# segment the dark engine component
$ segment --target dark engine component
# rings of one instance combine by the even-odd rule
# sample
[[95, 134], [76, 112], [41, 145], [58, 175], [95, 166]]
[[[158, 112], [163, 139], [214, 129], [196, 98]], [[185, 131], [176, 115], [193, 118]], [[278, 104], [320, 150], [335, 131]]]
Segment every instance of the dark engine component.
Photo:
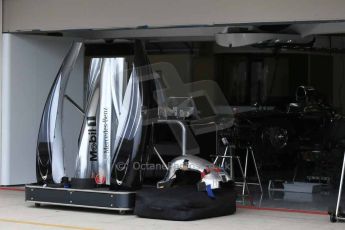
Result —
[[288, 130], [282, 127], [269, 127], [264, 129], [261, 135], [262, 142], [264, 143], [269, 142], [269, 143], [273, 148], [277, 149], [281, 149], [285, 147], [287, 145], [289, 137], [288, 134]]
[[282, 111], [277, 109], [269, 110], [265, 110], [258, 107], [254, 110], [237, 114], [234, 129], [233, 139], [235, 139], [238, 145], [248, 144], [252, 145], [257, 155], [258, 163], [264, 169], [271, 170], [273, 168], [281, 170], [287, 169], [294, 170], [301, 160], [302, 156], [308, 153], [318, 157], [313, 157], [313, 168], [319, 168], [320, 164], [329, 165], [336, 165], [338, 161], [338, 155], [335, 150], [340, 148], [341, 144], [345, 138], [345, 130], [338, 127], [345, 127], [345, 120], [343, 116], [339, 114], [330, 106], [325, 103], [323, 98], [315, 88], [308, 86], [301, 86], [297, 88], [295, 97], [296, 101], [285, 106], [287, 111]]

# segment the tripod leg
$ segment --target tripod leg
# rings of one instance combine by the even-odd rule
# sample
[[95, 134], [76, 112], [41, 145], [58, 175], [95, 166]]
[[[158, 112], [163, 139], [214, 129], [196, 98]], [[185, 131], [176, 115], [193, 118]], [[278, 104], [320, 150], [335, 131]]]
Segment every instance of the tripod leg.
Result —
[[153, 149], [155, 153], [163, 165], [165, 169], [169, 170], [169, 169], [165, 162], [162, 158], [157, 149], [155, 148], [157, 147], [153, 147]]
[[[246, 153], [245, 162], [244, 175], [243, 175], [245, 179], [244, 180], [244, 185], [245, 185], [247, 186], [243, 186], [243, 190], [242, 192], [243, 196], [245, 192], [245, 187], [249, 187], [247, 185], [247, 173], [248, 163], [249, 151], [247, 147], [246, 149]], [[249, 192], [249, 189], [248, 190]]]
[[244, 196], [245, 194], [245, 190], [246, 188], [249, 195], [249, 189], [247, 184], [245, 175], [242, 167], [241, 162], [239, 158], [240, 157], [236, 157], [237, 161], [239, 165], [239, 166], [243, 179], [242, 195]]
[[335, 214], [337, 218], [339, 215], [340, 204], [342, 192], [343, 183], [344, 179], [345, 167], [345, 151], [344, 154], [342, 169], [340, 182], [338, 196], [336, 208], [336, 212]]
[[232, 149], [230, 145], [229, 150], [229, 175], [231, 179], [231, 180], [235, 180], [234, 175], [234, 167], [233, 158]]
[[213, 163], [215, 165], [217, 165], [217, 163], [219, 156], [216, 156], [216, 157]]
[[226, 146], [222, 159], [221, 167], [223, 168], [224, 166], [225, 158], [228, 150], [228, 146]]
[[249, 147], [250, 149], [253, 161], [256, 172], [257, 177], [261, 192], [262, 194], [263, 192], [263, 190], [260, 177], [256, 162], [256, 161], [253, 150], [251, 147]]

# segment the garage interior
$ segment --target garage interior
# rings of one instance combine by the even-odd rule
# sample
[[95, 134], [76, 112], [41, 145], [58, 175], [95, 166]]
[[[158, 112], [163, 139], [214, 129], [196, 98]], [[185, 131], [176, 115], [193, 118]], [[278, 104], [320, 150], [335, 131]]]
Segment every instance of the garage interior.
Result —
[[[1, 126], [0, 183], [0, 201], [5, 204], [0, 210], [20, 210], [19, 218], [5, 211], [0, 216], [0, 226], [12, 229], [40, 228], [107, 229], [120, 222], [121, 229], [145, 228], [144, 225], [171, 228], [177, 227], [223, 228], [227, 226], [270, 229], [274, 227], [289, 228], [289, 224], [297, 228], [323, 229], [328, 227], [341, 228], [341, 224], [331, 225], [328, 215], [329, 210], [336, 211], [345, 148], [345, 25], [341, 1], [319, 2], [313, 6], [305, 1], [299, 1], [300, 11], [293, 4], [275, 3], [269, 7], [263, 0], [253, 14], [249, 6], [253, 1], [238, 2], [233, 9], [226, 3], [212, 5], [202, 2], [200, 10], [195, 9], [193, 0], [189, 0], [179, 19], [167, 12], [165, 5], [153, 0], [148, 5], [129, 1], [122, 7], [128, 11], [133, 6], [161, 13], [141, 21], [147, 14], [135, 8], [136, 16], [131, 19], [116, 9], [116, 14], [106, 9], [114, 7], [115, 3], [104, 0], [104, 4], [75, 2], [39, 1], [38, 11], [31, 0], [2, 0], [2, 25]], [[199, 157], [221, 167], [230, 177], [236, 192], [236, 215], [187, 222], [165, 222], [161, 220], [134, 218], [133, 212], [96, 209], [50, 202], [38, 202], [33, 191], [37, 185], [37, 140], [46, 101], [61, 65], [73, 42], [82, 42], [83, 46], [73, 68], [63, 101], [62, 128], [65, 176], [70, 179], [75, 176], [81, 129], [89, 101], [92, 62], [96, 59], [123, 58], [125, 65], [123, 84], [128, 85], [133, 74], [138, 40], [142, 44], [152, 68], [153, 79], [160, 78], [169, 109], [180, 109], [178, 115], [165, 115], [158, 110], [158, 120], [172, 120], [176, 123], [162, 122], [152, 123], [151, 140], [145, 150], [152, 168], [141, 169], [144, 190], [156, 188], [169, 172], [166, 166], [184, 153], [183, 140], [177, 121], [188, 123], [185, 154]], [[184, 185], [198, 183], [201, 174], [181, 172], [174, 183]], [[20, 20], [14, 15], [15, 11], [24, 14]], [[181, 115], [181, 111], [187, 114], [191, 107], [193, 115]], [[210, 17], [201, 17], [210, 9]], [[247, 13], [247, 18], [236, 11]], [[64, 220], [71, 215], [75, 220]], [[340, 206], [344, 206], [344, 201], [340, 198]], [[70, 12], [64, 5], [70, 4]], [[289, 12], [281, 12], [284, 6]], [[102, 9], [105, 15], [97, 14]], [[45, 184], [40, 188], [50, 187]]]
[[[322, 35], [309, 42], [301, 44], [293, 43], [278, 44], [275, 39], [269, 44], [257, 46], [253, 45], [234, 48], [223, 47], [212, 41], [147, 41], [146, 48], [152, 64], [168, 62], [173, 65], [184, 83], [188, 83], [203, 80], [213, 80], [219, 85], [230, 107], [238, 114], [248, 111], [255, 111], [253, 117], [258, 113], [266, 114], [267, 120], [261, 122], [269, 127], [276, 126], [283, 128], [295, 126], [290, 119], [281, 114], [288, 113], [289, 103], [296, 103], [296, 92], [299, 86], [310, 86], [314, 88], [325, 105], [329, 106], [341, 116], [344, 106], [343, 100], [344, 74], [343, 37], [336, 35]], [[302, 118], [305, 125], [304, 130], [297, 131], [290, 127], [287, 132], [292, 135], [301, 135], [298, 144], [292, 140], [293, 136], [284, 147], [272, 146], [263, 143], [254, 146], [263, 192], [256, 186], [249, 185], [251, 196], [239, 197], [238, 204], [267, 208], [280, 208], [326, 212], [331, 204], [336, 202], [343, 152], [339, 150], [317, 145], [321, 142], [328, 142], [326, 135], [325, 122], [326, 116], [320, 114], [321, 111], [314, 111], [309, 117]], [[94, 43], [86, 46], [85, 53], [87, 59], [97, 56], [115, 57], [125, 56], [130, 59], [133, 52], [133, 47], [130, 43], [126, 45], [107, 40], [98, 44]], [[273, 191], [268, 188], [270, 181], [281, 189], [283, 181], [314, 182], [321, 182], [323, 188], [315, 193], [288, 191]], [[214, 149], [202, 146], [204, 136], [197, 140], [204, 158]], [[170, 141], [178, 141], [162, 127], [158, 134], [169, 136]], [[273, 25], [272, 27], [265, 25], [266, 29], [274, 30], [289, 27], [286, 25]], [[250, 168], [249, 179], [253, 181], [257, 180], [254, 168]], [[241, 182], [241, 173], [235, 164], [237, 180]], [[324, 42], [325, 46], [315, 48], [316, 40]], [[278, 112], [278, 117], [272, 117], [269, 111], [273, 110]], [[245, 152], [239, 151], [239, 156], [244, 160], [240, 163], [244, 164]], [[342, 138], [341, 128], [337, 128], [338, 134]], [[213, 132], [208, 138], [216, 139]], [[331, 46], [337, 43], [337, 48]], [[248, 132], [258, 132], [253, 129]], [[165, 172], [157, 175], [163, 176]], [[302, 142], [306, 146], [300, 146]], [[163, 149], [162, 156], [165, 157]], [[208, 141], [208, 145], [213, 142]]]

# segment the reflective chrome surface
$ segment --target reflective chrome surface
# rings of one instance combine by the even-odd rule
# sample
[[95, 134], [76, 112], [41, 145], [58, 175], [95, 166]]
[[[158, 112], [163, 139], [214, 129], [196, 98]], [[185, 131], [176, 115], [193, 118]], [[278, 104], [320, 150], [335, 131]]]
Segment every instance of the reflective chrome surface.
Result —
[[88, 94], [87, 104], [84, 118], [79, 138], [79, 150], [76, 162], [76, 171], [75, 178], [91, 178], [95, 177], [98, 173], [98, 159], [97, 136], [97, 124], [99, 97], [99, 80], [102, 63], [102, 58], [93, 58], [91, 61], [89, 76], [89, 82], [87, 96]]
[[191, 155], [182, 156], [175, 158], [170, 162], [170, 166], [167, 174], [165, 178], [157, 183], [157, 187], [160, 188], [164, 187], [165, 184], [170, 184], [169, 182], [176, 178], [176, 171], [180, 170], [187, 171], [197, 171], [203, 174], [207, 169], [208, 173], [201, 178], [201, 182], [204, 182], [206, 186], [210, 185], [211, 189], [216, 189], [220, 187], [219, 182], [225, 182], [230, 181], [230, 177], [224, 170], [219, 168], [212, 163], [208, 161], [198, 157]]
[[128, 169], [133, 167], [133, 160], [138, 153], [142, 132], [142, 116], [141, 114], [142, 110], [141, 106], [142, 102], [140, 91], [140, 85], [138, 76], [134, 67], [125, 93], [117, 130], [116, 135], [116, 140], [115, 144], [116, 148], [112, 162], [112, 167], [113, 177], [117, 186], [122, 186], [124, 181], [128, 175]]
[[112, 66], [113, 76], [111, 79], [111, 83], [110, 85], [112, 98], [114, 109], [116, 116], [117, 120], [120, 115], [124, 92], [125, 91], [126, 79], [126, 68], [125, 70], [126, 65], [125, 58], [115, 58], [117, 59], [112, 59]]
[[56, 77], [45, 104], [41, 120], [37, 143], [36, 171], [37, 181], [40, 183], [60, 183], [61, 179], [65, 174], [64, 165], [64, 160], [62, 132], [62, 124], [61, 122], [62, 118], [63, 100], [68, 80], [79, 53], [82, 46], [81, 42], [74, 42], [64, 60]]
[[101, 184], [105, 183], [109, 185], [111, 177], [111, 162], [113, 150], [117, 143], [116, 132], [119, 120], [123, 98], [124, 74], [125, 58], [103, 58], [100, 82], [100, 88], [98, 128], [98, 179], [97, 183]]
[[[114, 75], [111, 79], [111, 83], [110, 85], [112, 98], [114, 115], [113, 116], [113, 136], [111, 145], [111, 157], [109, 161], [108, 165], [112, 165], [111, 164], [110, 160], [113, 159], [118, 143], [116, 136], [118, 126], [123, 103], [124, 91], [126, 90], [125, 86], [127, 85], [127, 82], [125, 82], [127, 78], [127, 74], [125, 58], [117, 58], [114, 60], [113, 67]], [[109, 179], [111, 177], [110, 172], [108, 175]]]
[[110, 161], [111, 149], [111, 143], [112, 121], [112, 108], [111, 85], [113, 74], [114, 63], [113, 59], [104, 59], [102, 65], [100, 81], [100, 97], [99, 108], [98, 129], [98, 133], [97, 137], [98, 141], [98, 176], [100, 179], [96, 182], [101, 184], [109, 182], [109, 178], [110, 166], [108, 166]]
[[135, 45], [134, 66], [125, 94], [119, 120], [118, 129], [116, 133], [116, 140], [112, 162], [112, 178], [111, 189], [121, 189], [132, 190], [140, 188], [142, 183], [141, 166], [146, 155], [146, 149], [149, 144], [152, 127], [152, 123], [157, 117], [157, 105], [154, 100], [157, 85], [154, 80], [152, 69], [150, 64], [142, 41], [136, 40]]

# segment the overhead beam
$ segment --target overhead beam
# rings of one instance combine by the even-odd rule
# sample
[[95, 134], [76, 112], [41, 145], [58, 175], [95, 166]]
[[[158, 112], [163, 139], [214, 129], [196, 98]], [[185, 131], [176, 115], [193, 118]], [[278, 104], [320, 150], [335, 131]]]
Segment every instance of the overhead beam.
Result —
[[143, 26], [154, 27], [188, 26], [203, 25], [221, 25], [251, 23], [307, 22], [314, 21], [336, 21], [345, 19], [345, 1], [341, 0], [247, 0], [219, 0], [215, 1], [205, 0], [144, 0], [140, 1], [136, 0], [33, 0], [4, 0], [3, 17], [3, 32], [30, 31], [38, 30], [46, 31], [85, 29], [102, 29], [135, 28]]
[[81, 37], [87, 39], [95, 40], [100, 39], [137, 39], [148, 39], [152, 41], [190, 41], [210, 41], [214, 40], [214, 35], [223, 31], [225, 27], [223, 26], [215, 26], [213, 27], [193, 27], [171, 28], [153, 28], [125, 29], [103, 30], [90, 30], [68, 31], [63, 32], [64, 36], [68, 36]]

